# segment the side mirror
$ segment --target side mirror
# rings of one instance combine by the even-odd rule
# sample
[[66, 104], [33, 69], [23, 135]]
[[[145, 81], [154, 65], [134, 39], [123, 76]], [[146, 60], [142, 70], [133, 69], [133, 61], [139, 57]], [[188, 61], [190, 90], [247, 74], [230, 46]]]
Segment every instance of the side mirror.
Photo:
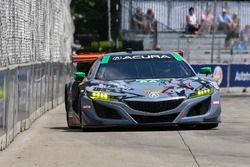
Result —
[[206, 74], [207, 75], [212, 74], [212, 70], [211, 67], [204, 67], [200, 68], [200, 74]]
[[81, 78], [85, 78], [86, 74], [83, 72], [74, 72], [74, 76], [77, 77]]

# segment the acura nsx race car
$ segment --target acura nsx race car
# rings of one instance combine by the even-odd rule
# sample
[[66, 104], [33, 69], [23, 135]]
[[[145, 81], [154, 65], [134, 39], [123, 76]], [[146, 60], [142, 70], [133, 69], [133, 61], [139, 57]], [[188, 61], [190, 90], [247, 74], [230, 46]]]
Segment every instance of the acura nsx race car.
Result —
[[150, 125], [193, 125], [207, 129], [213, 128], [217, 127], [220, 122], [220, 116], [221, 112], [219, 87], [216, 82], [209, 77], [211, 73], [211, 68], [207, 67], [201, 69], [200, 72], [204, 76], [196, 74], [190, 65], [185, 61], [181, 55], [175, 52], [149, 51], [137, 51], [133, 52], [121, 52], [99, 55], [94, 58], [86, 57], [77, 63], [83, 63], [84, 67], [90, 66], [84, 70], [78, 70], [75, 74], [75, 80], [73, 80], [65, 86], [65, 101], [67, 116], [67, 120], [69, 128], [78, 127], [84, 128], [93, 127], [120, 126]]

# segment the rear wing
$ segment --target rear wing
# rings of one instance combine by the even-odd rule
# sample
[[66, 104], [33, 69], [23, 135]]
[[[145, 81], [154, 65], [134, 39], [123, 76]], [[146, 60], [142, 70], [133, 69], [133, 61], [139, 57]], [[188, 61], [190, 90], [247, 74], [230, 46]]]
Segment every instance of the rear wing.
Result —
[[77, 54], [72, 56], [72, 62], [90, 62], [94, 61], [99, 57], [104, 55], [106, 53], [80, 53], [82, 54]]
[[174, 50], [173, 52], [177, 53], [178, 54], [183, 57], [184, 56], [183, 51], [179, 50]]

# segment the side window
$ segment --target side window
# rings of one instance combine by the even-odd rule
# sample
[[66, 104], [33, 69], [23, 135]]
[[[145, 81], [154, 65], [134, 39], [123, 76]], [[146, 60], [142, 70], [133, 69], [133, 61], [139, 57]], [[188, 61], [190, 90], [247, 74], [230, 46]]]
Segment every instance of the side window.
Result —
[[96, 67], [98, 63], [96, 62], [99, 62], [98, 59], [97, 60], [93, 62], [90, 66], [90, 68], [88, 74], [88, 78], [91, 79], [94, 77], [94, 72]]
[[89, 62], [79, 62], [78, 64], [77, 62], [76, 69], [77, 71], [82, 72], [88, 73], [90, 64]]
[[90, 68], [87, 76], [88, 76], [89, 80], [91, 77], [92, 72], [93, 74], [94, 63], [93, 63]]

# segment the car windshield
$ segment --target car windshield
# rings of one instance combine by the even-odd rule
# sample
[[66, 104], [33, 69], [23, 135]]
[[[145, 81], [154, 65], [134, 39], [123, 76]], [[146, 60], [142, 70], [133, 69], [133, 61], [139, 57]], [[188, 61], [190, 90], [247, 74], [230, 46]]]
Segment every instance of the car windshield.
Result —
[[191, 69], [184, 61], [179, 61], [159, 60], [135, 60], [131, 61], [127, 61], [113, 62], [104, 64], [100, 64], [100, 66], [95, 77], [96, 79], [105, 80], [118, 80], [139, 79], [150, 79], [171, 78], [185, 78], [195, 76], [194, 72]]

